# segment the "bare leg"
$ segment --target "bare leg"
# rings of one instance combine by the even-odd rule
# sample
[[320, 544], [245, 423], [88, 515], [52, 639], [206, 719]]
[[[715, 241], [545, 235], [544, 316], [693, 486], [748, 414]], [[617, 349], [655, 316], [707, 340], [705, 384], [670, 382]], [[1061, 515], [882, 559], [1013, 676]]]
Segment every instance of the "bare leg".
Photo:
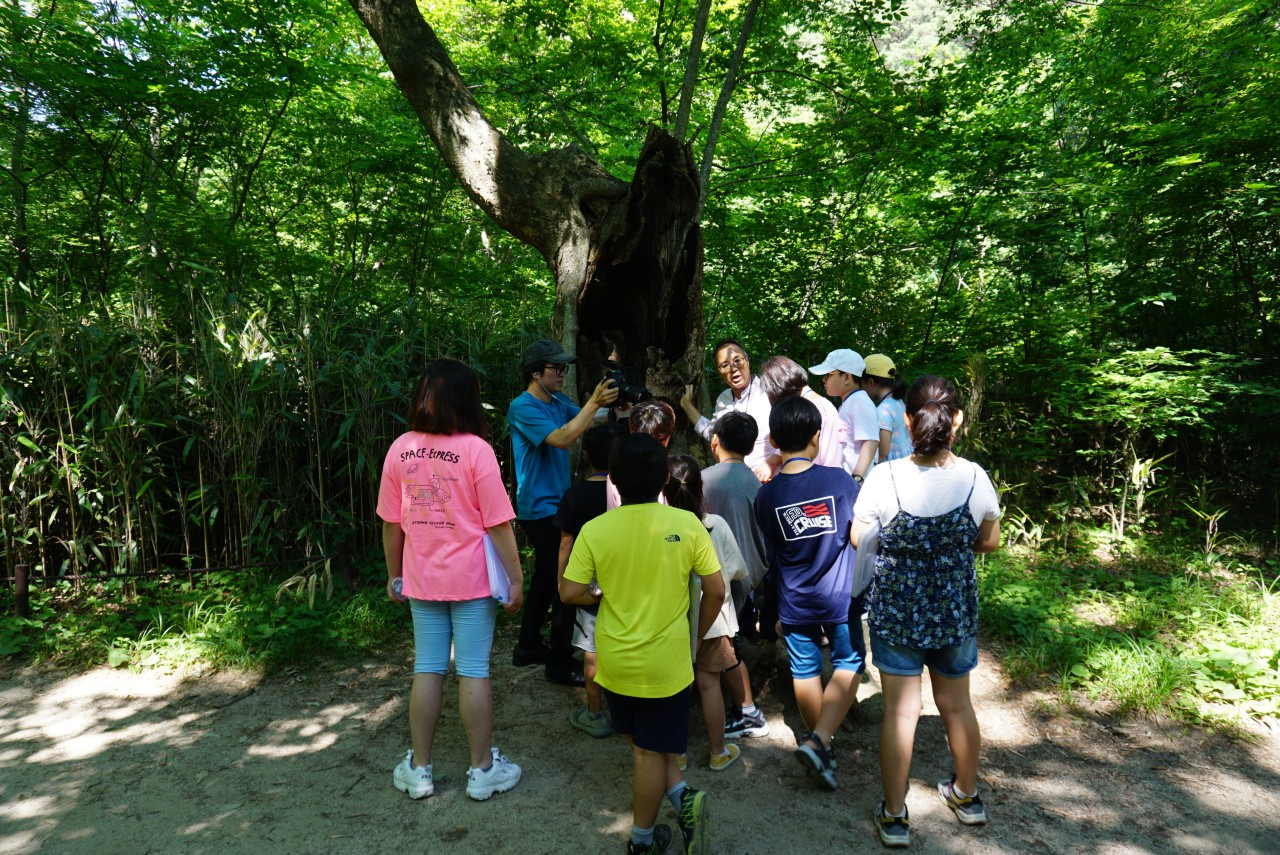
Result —
[[880, 737], [880, 761], [885, 805], [889, 813], [900, 815], [904, 807], [916, 728], [921, 710], [921, 681], [919, 676], [901, 676], [882, 672], [881, 677], [884, 699], [884, 714]]
[[723, 696], [721, 692], [719, 674], [695, 669], [695, 682], [700, 697], [705, 727], [707, 733], [710, 755], [714, 757], [724, 753], [725, 708]]
[[597, 657], [595, 652], [584, 652], [583, 659], [584, 685], [588, 710], [593, 714], [599, 714], [603, 709], [603, 696], [600, 686], [594, 681], [597, 670]]
[[948, 678], [930, 670], [930, 677], [936, 703], [945, 727], [956, 775], [955, 785], [966, 794], [976, 793], [977, 785], [976, 781], [981, 741], [979, 727], [971, 701], [969, 674], [959, 678]]
[[817, 723], [821, 710], [823, 694], [821, 676], [799, 679], [793, 678], [793, 689], [796, 699], [798, 708], [806, 731], [812, 731]]
[[413, 678], [410, 697], [409, 716], [414, 766], [424, 766], [430, 764], [434, 735], [440, 716], [442, 700], [442, 691], [444, 675], [432, 673], [416, 673]]
[[824, 746], [828, 744], [848, 712], [855, 698], [859, 677], [854, 671], [841, 669], [835, 671], [822, 693], [820, 710], [816, 723], [811, 730], [821, 738]]
[[684, 781], [683, 774], [679, 768], [677, 759], [678, 755], [669, 753], [664, 755], [666, 758], [666, 778], [663, 793], [669, 791], [678, 784]]
[[668, 759], [671, 767], [675, 765], [674, 756], [639, 748], [632, 743], [634, 764], [633, 781], [633, 822], [637, 828], [649, 828], [655, 825], [661, 803], [667, 788], [666, 783], [669, 776]]
[[722, 672], [721, 679], [722, 686], [730, 704], [737, 707], [741, 707], [754, 702], [752, 694], [748, 669], [745, 662], [740, 662], [734, 668]]
[[802, 680], [793, 679], [793, 686], [800, 712], [806, 728], [819, 736], [824, 747], [829, 743], [840, 723], [847, 714], [855, 697], [858, 676], [855, 672], [841, 669], [834, 672], [824, 690], [820, 677], [806, 678]]
[[489, 767], [492, 761], [491, 749], [492, 743], [492, 704], [490, 682], [488, 678], [459, 677], [459, 703], [461, 716], [466, 730], [469, 744], [471, 767], [483, 769]]

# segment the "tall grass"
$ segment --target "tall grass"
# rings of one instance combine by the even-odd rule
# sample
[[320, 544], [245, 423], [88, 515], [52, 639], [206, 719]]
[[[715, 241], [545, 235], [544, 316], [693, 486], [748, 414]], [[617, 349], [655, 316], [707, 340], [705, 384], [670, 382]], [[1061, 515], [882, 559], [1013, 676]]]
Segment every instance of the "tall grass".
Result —
[[342, 540], [361, 547], [377, 542], [374, 508], [382, 452], [403, 426], [403, 411], [416, 374], [429, 359], [446, 354], [491, 368], [498, 381], [485, 389], [500, 413], [513, 390], [520, 332], [497, 313], [472, 313], [452, 324], [438, 320], [421, 329], [391, 316], [374, 324], [367, 309], [338, 305], [292, 317], [229, 302], [218, 309], [194, 296], [181, 317], [161, 323], [102, 310], [30, 303], [24, 314], [24, 332], [9, 332], [0, 364], [0, 445], [6, 449], [0, 480], [0, 550], [6, 576], [21, 562], [51, 577], [243, 563], [326, 553]]

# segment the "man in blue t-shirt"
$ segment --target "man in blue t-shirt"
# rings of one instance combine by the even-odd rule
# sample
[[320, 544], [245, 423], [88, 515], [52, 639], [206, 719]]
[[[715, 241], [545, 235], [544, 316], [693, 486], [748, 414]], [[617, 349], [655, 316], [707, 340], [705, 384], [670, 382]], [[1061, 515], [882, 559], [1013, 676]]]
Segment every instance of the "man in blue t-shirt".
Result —
[[[783, 463], [776, 476], [760, 488], [755, 501], [756, 517], [765, 540], [778, 619], [788, 652], [797, 705], [808, 732], [800, 740], [795, 755], [806, 771], [828, 789], [836, 789], [835, 764], [828, 744], [853, 703], [863, 658], [853, 644], [848, 621], [855, 552], [850, 540], [852, 510], [859, 486], [842, 469], [812, 464], [819, 446], [822, 418], [817, 406], [798, 396], [778, 401], [772, 409], [768, 423], [773, 444], [781, 450]], [[825, 690], [822, 686], [822, 637], [829, 641], [833, 674]]]
[[[562, 605], [557, 594], [557, 564], [560, 534], [553, 520], [561, 498], [570, 485], [569, 448], [583, 435], [600, 409], [610, 406], [619, 392], [611, 380], [602, 380], [581, 410], [562, 393], [568, 365], [577, 360], [554, 342], [541, 338], [526, 349], [521, 371], [528, 388], [510, 403], [507, 418], [512, 443], [517, 486], [516, 509], [519, 525], [534, 549], [534, 569], [525, 599], [519, 638], [513, 653], [513, 663], [518, 666], [546, 663], [546, 678], [552, 682], [580, 686], [584, 683], [581, 667], [573, 657], [571, 642], [575, 607]], [[549, 609], [551, 613], [550, 648], [543, 646], [540, 633]]]

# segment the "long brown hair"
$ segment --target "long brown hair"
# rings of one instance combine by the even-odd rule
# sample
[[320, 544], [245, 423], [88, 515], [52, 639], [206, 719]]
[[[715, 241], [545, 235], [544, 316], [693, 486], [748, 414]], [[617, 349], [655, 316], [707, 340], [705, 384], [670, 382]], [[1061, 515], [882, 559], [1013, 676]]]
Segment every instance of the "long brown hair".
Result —
[[475, 371], [466, 364], [454, 359], [444, 358], [430, 362], [419, 382], [409, 408], [408, 419], [410, 430], [438, 435], [471, 434], [487, 440], [488, 427], [481, 404], [479, 378]]
[[911, 417], [911, 437], [915, 454], [925, 456], [945, 448], [950, 448], [955, 414], [961, 408], [958, 392], [951, 380], [935, 375], [926, 375], [917, 379], [906, 393], [905, 410]]

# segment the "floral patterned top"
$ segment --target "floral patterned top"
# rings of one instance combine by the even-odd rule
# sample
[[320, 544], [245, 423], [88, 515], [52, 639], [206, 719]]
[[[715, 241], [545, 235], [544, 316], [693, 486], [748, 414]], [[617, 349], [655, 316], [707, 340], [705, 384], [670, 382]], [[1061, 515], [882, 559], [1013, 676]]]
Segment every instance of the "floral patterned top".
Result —
[[890, 395], [886, 395], [877, 406], [878, 429], [890, 431], [890, 444], [888, 456], [879, 462], [895, 460], [910, 456], [913, 451], [913, 444], [905, 420], [905, 402]]
[[[968, 507], [973, 490], [971, 484], [968, 498], [955, 508], [937, 516], [917, 516], [901, 510], [881, 529], [875, 576], [869, 589], [868, 605], [870, 630], [876, 637], [896, 645], [920, 649], [938, 649], [957, 646], [977, 634], [978, 602], [974, 550], [978, 528]], [[974, 483], [978, 471], [974, 466]]]

